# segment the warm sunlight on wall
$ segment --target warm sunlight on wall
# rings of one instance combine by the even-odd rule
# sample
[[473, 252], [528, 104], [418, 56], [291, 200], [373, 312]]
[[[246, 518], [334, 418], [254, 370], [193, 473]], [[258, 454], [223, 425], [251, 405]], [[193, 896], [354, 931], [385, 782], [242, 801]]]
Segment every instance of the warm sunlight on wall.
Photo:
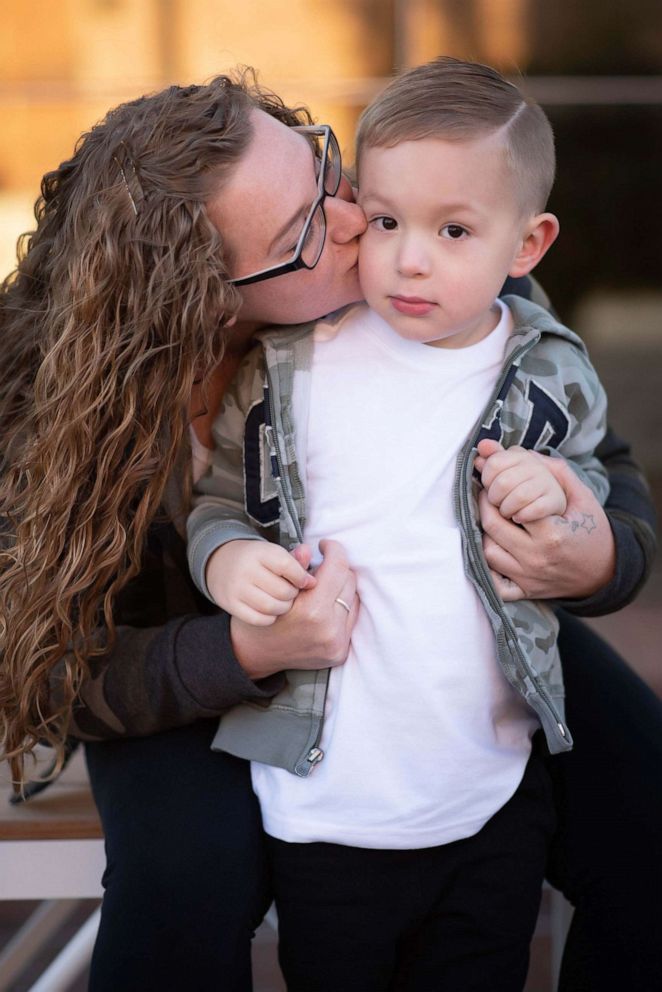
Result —
[[343, 2], [339, 0], [243, 0], [57, 0], [19, 0], [4, 5], [0, 49], [0, 271], [5, 273], [13, 257], [15, 237], [28, 223], [41, 176], [69, 155], [79, 134], [102, 116], [111, 105], [174, 82], [201, 81], [240, 62], [259, 67], [262, 80], [292, 102], [308, 102], [318, 119], [332, 120], [347, 150], [351, 149], [351, 138], [365, 77], [380, 78], [390, 74], [393, 64], [392, 39], [392, 4], [380, 2]]

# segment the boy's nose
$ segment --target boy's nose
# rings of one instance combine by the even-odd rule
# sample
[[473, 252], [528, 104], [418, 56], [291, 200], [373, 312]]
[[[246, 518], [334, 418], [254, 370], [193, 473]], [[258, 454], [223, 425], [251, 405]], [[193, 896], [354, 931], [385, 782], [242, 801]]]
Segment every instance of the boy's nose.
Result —
[[400, 245], [397, 255], [396, 262], [398, 273], [404, 277], [408, 278], [412, 278], [429, 275], [430, 269], [429, 260], [425, 252], [420, 245], [408, 240]]

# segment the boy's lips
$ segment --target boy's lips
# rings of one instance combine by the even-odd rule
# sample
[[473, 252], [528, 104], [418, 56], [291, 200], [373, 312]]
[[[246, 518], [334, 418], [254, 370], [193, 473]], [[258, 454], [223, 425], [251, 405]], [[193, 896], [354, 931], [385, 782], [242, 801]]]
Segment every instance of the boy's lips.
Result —
[[436, 305], [434, 302], [417, 297], [410, 297], [398, 295], [389, 297], [390, 302], [394, 309], [400, 313], [411, 316], [424, 316], [433, 310]]

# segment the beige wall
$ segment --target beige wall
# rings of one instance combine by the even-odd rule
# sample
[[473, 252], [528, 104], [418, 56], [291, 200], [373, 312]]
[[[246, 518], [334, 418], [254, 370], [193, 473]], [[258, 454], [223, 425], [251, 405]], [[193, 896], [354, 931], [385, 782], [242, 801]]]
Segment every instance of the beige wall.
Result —
[[387, 75], [392, 68], [390, 3], [333, 2], [329, 0], [292, 0], [288, 5], [276, 0], [232, 0], [26, 0], [5, 5], [0, 41], [0, 193], [35, 190], [42, 173], [69, 154], [77, 135], [113, 104], [168, 83], [199, 81], [240, 62], [258, 66], [266, 83], [281, 91], [287, 100], [310, 102], [319, 117], [331, 117], [348, 141], [354, 121], [351, 92], [357, 79]]
[[102, 116], [109, 106], [172, 82], [200, 81], [241, 62], [259, 67], [263, 81], [281, 93], [287, 101], [308, 103], [319, 120], [332, 120], [346, 151], [351, 152], [351, 135], [365, 88], [365, 77], [385, 77], [392, 69], [392, 4], [378, 0], [289, 0], [127, 0], [2, 0], [2, 27], [0, 41], [0, 276], [13, 266], [16, 235], [31, 226], [31, 212], [42, 174], [70, 155], [78, 135]]

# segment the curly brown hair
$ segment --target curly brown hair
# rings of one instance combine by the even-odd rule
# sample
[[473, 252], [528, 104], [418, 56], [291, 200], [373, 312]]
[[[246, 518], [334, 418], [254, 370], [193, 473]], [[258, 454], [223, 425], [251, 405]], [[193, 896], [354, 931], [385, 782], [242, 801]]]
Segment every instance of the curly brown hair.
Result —
[[[210, 373], [222, 357], [225, 324], [237, 312], [241, 296], [227, 283], [222, 236], [207, 218], [206, 203], [239, 161], [251, 138], [249, 111], [256, 106], [289, 125], [311, 123], [307, 110], [287, 108], [275, 95], [259, 87], [251, 69], [198, 86], [174, 87], [117, 107], [79, 140], [73, 157], [45, 176], [35, 210], [37, 229], [19, 241], [19, 264], [0, 289], [0, 518], [3, 524], [0, 557], [0, 741], [16, 781], [23, 781], [25, 758], [39, 741], [47, 741], [62, 755], [68, 719], [92, 657], [108, 650], [114, 636], [113, 605], [117, 593], [138, 572], [148, 529], [155, 517], [187, 431], [193, 383]], [[48, 681], [56, 665], [64, 672], [54, 704]]]

